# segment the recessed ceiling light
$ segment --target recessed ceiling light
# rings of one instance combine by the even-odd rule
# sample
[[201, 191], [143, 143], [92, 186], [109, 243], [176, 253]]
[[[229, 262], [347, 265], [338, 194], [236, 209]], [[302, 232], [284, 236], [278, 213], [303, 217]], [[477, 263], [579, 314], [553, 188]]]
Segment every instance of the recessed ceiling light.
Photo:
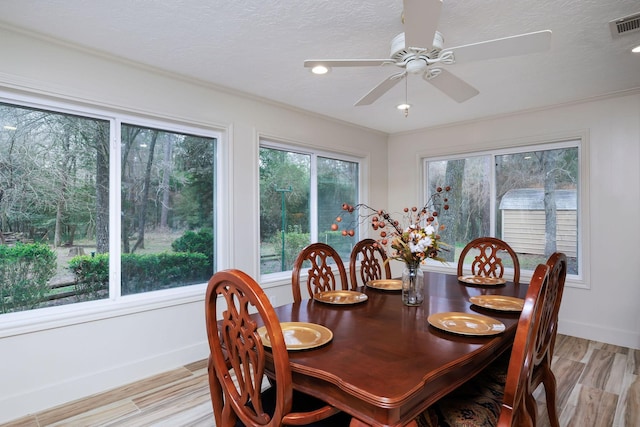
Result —
[[630, 50], [634, 53], [640, 53], [640, 45], [637, 46], [631, 49], [633, 50]]
[[310, 70], [315, 74], [316, 74], [320, 75], [328, 73], [330, 70], [330, 68], [326, 66], [322, 65], [316, 65]]

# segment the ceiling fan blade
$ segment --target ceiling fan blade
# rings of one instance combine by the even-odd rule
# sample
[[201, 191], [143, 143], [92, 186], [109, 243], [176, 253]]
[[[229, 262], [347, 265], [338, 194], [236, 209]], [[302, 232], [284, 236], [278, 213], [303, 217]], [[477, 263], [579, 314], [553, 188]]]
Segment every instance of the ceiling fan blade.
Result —
[[459, 103], [461, 103], [479, 94], [479, 91], [467, 83], [451, 73], [444, 69], [438, 69], [440, 72], [432, 77], [427, 77], [425, 73], [425, 80], [432, 84], [435, 87]]
[[406, 72], [401, 72], [390, 76], [375, 87], [364, 96], [360, 100], [355, 103], [355, 106], [371, 105], [374, 102], [389, 90], [399, 82], [401, 81], [406, 74]]
[[541, 52], [549, 49], [551, 41], [551, 30], [540, 31], [513, 36], [445, 49], [441, 52], [440, 57], [449, 51], [453, 52], [455, 63], [460, 63], [477, 60], [488, 59], [520, 55]]
[[321, 65], [329, 67], [348, 67], [371, 66], [377, 66], [387, 64], [394, 64], [395, 62], [389, 58], [385, 59], [338, 59], [316, 60], [304, 60], [304, 67], [308, 68], [312, 68], [318, 65]]
[[405, 48], [413, 47], [416, 48], [431, 48], [433, 44], [434, 36], [437, 29], [442, 7], [442, 0], [403, 0], [403, 13], [405, 40]]

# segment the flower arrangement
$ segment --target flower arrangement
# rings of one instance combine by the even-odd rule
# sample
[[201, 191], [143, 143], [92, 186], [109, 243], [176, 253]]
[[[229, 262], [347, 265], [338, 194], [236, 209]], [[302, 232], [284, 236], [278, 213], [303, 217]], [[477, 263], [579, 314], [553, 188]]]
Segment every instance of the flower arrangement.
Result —
[[[420, 210], [416, 207], [405, 208], [402, 217], [405, 224], [404, 228], [399, 221], [393, 218], [391, 214], [383, 210], [377, 210], [365, 204], [359, 204], [354, 206], [344, 203], [341, 209], [349, 214], [355, 214], [357, 219], [352, 222], [354, 226], [366, 221], [370, 221], [372, 228], [379, 232], [379, 239], [376, 240], [376, 244], [384, 248], [388, 254], [388, 259], [396, 259], [414, 267], [430, 258], [442, 262], [446, 262], [440, 254], [448, 245], [442, 241], [438, 232], [446, 227], [438, 222], [438, 213], [440, 209], [449, 210], [447, 194], [450, 190], [448, 186], [444, 188], [439, 187]], [[334, 232], [340, 228], [338, 224], [343, 222], [343, 218], [338, 215], [331, 227]], [[354, 227], [342, 231], [343, 236], [355, 236]], [[387, 250], [389, 245], [392, 251]]]

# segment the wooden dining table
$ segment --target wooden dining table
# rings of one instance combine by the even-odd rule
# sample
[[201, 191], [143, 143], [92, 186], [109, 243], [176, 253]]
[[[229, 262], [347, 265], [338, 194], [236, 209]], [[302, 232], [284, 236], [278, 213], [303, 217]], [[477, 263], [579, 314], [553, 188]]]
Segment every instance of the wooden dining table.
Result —
[[[342, 305], [329, 304], [311, 299], [275, 307], [280, 322], [308, 322], [325, 326], [332, 331], [333, 337], [325, 346], [299, 351], [289, 351], [294, 388], [319, 398], [352, 415], [351, 425], [404, 426], [433, 403], [478, 373], [512, 345], [520, 312], [494, 311], [474, 305], [468, 299], [473, 296], [496, 295], [524, 298], [528, 285], [508, 283], [496, 286], [476, 286], [460, 283], [457, 276], [425, 271], [425, 297], [421, 306], [407, 306], [403, 304], [400, 292], [365, 287], [358, 290], [367, 295], [368, 299], [361, 303]], [[484, 314], [503, 323], [507, 329], [500, 333], [480, 336], [455, 334], [431, 326], [427, 320], [432, 313], [456, 312]]]

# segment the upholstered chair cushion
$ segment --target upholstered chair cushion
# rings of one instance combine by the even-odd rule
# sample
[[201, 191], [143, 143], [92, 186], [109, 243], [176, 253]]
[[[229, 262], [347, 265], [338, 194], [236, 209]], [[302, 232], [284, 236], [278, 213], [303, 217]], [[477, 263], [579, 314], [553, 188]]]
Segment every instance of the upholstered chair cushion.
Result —
[[423, 412], [416, 420], [419, 427], [493, 427], [497, 425], [502, 403], [510, 354], [507, 352], [474, 378], [443, 398]]

